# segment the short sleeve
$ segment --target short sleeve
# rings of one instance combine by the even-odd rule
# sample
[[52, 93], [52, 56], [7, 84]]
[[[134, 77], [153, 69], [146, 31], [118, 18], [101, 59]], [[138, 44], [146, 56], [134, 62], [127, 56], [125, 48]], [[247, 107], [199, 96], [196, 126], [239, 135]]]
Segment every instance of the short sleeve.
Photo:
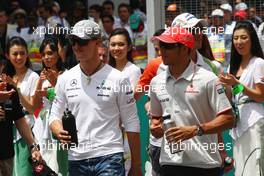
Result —
[[30, 94], [30, 96], [34, 96], [37, 85], [39, 79], [39, 75], [38, 77], [37, 73], [33, 72], [34, 73], [31, 79]]
[[160, 102], [158, 98], [155, 89], [156, 91], [155, 86], [157, 86], [154, 81], [151, 81], [150, 86], [149, 95], [150, 93], [150, 114], [151, 116], [155, 116], [157, 117], [162, 116], [162, 108]]
[[225, 91], [224, 87], [221, 83], [217, 81], [219, 79], [215, 78], [217, 79], [212, 80], [207, 83], [207, 94], [209, 102], [209, 103], [211, 107], [214, 111], [216, 115], [216, 116], [226, 111], [231, 109], [232, 108], [230, 103], [225, 93]]
[[134, 82], [133, 87], [134, 89], [141, 76], [141, 71], [142, 70], [138, 69], [135, 74], [135, 84]]
[[133, 72], [132, 70], [131, 75], [126, 75], [129, 76], [131, 85], [133, 89], [135, 88], [139, 79], [141, 75], [141, 72], [140, 67], [139, 69], [136, 65], [134, 70], [133, 68]]
[[264, 84], [264, 82], [260, 80], [262, 79], [260, 78], [264, 78], [264, 60], [257, 60], [254, 72], [253, 73], [253, 78], [255, 83], [258, 84], [256, 83], [260, 83]]
[[122, 122], [125, 128], [125, 131], [130, 132], [139, 132], [140, 130], [139, 119], [137, 113], [136, 102], [134, 98], [133, 91], [130, 82], [128, 78], [121, 79], [118, 86], [120, 87], [119, 91], [117, 95], [117, 102], [119, 109]]

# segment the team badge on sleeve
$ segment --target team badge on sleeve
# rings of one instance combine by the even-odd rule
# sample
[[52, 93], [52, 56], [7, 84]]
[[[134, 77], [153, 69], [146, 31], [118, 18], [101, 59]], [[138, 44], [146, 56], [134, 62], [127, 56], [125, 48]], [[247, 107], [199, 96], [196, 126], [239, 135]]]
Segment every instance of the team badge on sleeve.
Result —
[[225, 93], [225, 90], [222, 84], [218, 83], [217, 85], [216, 83], [216, 89], [219, 95], [220, 94]]

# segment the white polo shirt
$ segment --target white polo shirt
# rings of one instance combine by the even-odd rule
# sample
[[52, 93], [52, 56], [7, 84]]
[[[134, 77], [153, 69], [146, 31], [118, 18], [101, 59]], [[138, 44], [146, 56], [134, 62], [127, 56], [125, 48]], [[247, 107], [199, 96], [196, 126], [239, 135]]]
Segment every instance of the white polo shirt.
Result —
[[[206, 59], [208, 58], [203, 58], [203, 56], [197, 51], [196, 50], [197, 56], [197, 63], [196, 63], [198, 66], [203, 68], [211, 72], [213, 72], [213, 69], [207, 64], [209, 63], [206, 63], [204, 59]], [[150, 144], [154, 145], [155, 146], [160, 147], [162, 143], [162, 138], [159, 139], [155, 138], [151, 133], [150, 135]], [[217, 72], [219, 73], [221, 69], [221, 64], [219, 62], [215, 61], [216, 60], [211, 61], [208, 59], [208, 62], [213, 65], [215, 66]], [[157, 74], [159, 74], [166, 70], [168, 66], [163, 64], [164, 63], [161, 63], [157, 71]]]
[[122, 73], [108, 65], [106, 65], [90, 77], [90, 82], [86, 75], [81, 71], [79, 63], [78, 65], [63, 73], [58, 79], [55, 89], [56, 97], [52, 106], [49, 125], [55, 120], [61, 120], [66, 107], [68, 107], [72, 112], [76, 119], [76, 124], [78, 132], [78, 140], [79, 144], [78, 148], [71, 148], [69, 151], [69, 160], [80, 160], [90, 158], [98, 157], [119, 152], [123, 152], [123, 146], [122, 135], [119, 124], [121, 119], [126, 131], [133, 132], [139, 132], [139, 121], [135, 101], [129, 79], [124, 77]]
[[[231, 106], [226, 96], [222, 85], [217, 82], [217, 77], [212, 73], [196, 65], [191, 61], [188, 67], [178, 79], [171, 76], [168, 69], [152, 79], [151, 84], [150, 94], [151, 108], [150, 113], [154, 116], [163, 116], [170, 113], [177, 126], [190, 126], [205, 123], [213, 120], [218, 114], [231, 109]], [[213, 146], [218, 145], [217, 134], [210, 135], [196, 136], [182, 143], [188, 148], [183, 151], [172, 155], [165, 137], [163, 137], [160, 160], [161, 165], [174, 165], [195, 167], [202, 168], [213, 168], [221, 166], [221, 159], [218, 148]]]

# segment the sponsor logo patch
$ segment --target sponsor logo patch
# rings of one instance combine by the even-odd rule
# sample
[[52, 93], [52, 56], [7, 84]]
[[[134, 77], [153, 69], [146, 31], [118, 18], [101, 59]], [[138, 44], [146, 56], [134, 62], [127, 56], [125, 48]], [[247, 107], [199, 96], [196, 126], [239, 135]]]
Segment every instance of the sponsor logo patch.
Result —
[[74, 79], [70, 81], [70, 85], [73, 87], [77, 85], [77, 81], [78, 80]]
[[225, 90], [222, 84], [217, 84], [216, 87], [217, 93], [220, 94], [225, 93]]
[[195, 89], [193, 85], [188, 85], [185, 91], [185, 93], [198, 93], [200, 92], [196, 89]]

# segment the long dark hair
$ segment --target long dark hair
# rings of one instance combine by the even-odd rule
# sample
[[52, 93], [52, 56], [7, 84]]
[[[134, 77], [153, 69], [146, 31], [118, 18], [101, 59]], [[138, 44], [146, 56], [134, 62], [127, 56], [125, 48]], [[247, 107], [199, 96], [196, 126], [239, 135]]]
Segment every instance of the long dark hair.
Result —
[[[13, 36], [15, 37], [10, 38], [7, 43], [6, 47], [6, 51], [9, 56], [10, 52], [10, 48], [14, 46], [15, 45], [21, 46], [25, 48], [27, 53], [28, 53], [27, 45], [26, 41], [22, 38], [17, 36]], [[9, 59], [8, 59], [6, 63], [6, 65], [3, 71], [4, 74], [5, 72], [8, 76], [13, 77], [16, 73], [15, 67], [14, 67]], [[25, 65], [27, 68], [31, 68], [31, 64], [28, 56], [25, 64]]]
[[[127, 30], [123, 28], [117, 28], [110, 34], [109, 39], [110, 41], [110, 38], [117, 35], [121, 35], [125, 36], [128, 46], [129, 47], [131, 48], [128, 52], [127, 55], [127, 60], [133, 63], [132, 53], [132, 43], [131, 39]], [[115, 68], [116, 66], [116, 62], [115, 60], [111, 55], [109, 51], [109, 65], [110, 65]]]
[[[251, 47], [250, 51], [253, 56], [259, 57], [263, 59], [264, 58], [261, 46], [256, 32], [251, 22], [247, 21], [238, 21], [233, 31], [233, 35], [234, 35], [235, 31], [239, 29], [245, 29], [249, 35], [250, 37], [251, 43]], [[239, 54], [235, 48], [233, 41], [232, 39], [231, 57], [230, 64], [230, 73], [234, 75], [236, 75], [237, 72], [240, 66], [242, 58], [242, 55]], [[231, 37], [233, 38], [233, 36]]]
[[[47, 45], [49, 45], [51, 50], [58, 53], [58, 52], [59, 51], [58, 46], [58, 39], [55, 35], [51, 35], [49, 36], [45, 36], [44, 40], [43, 40], [39, 50], [42, 55], [43, 55], [43, 53]], [[59, 71], [64, 71], [64, 67], [62, 61], [62, 60], [59, 55], [60, 54], [58, 54], [58, 58], [57, 60], [56, 67], [58, 70]], [[47, 68], [43, 61], [42, 62], [43, 68]]]

